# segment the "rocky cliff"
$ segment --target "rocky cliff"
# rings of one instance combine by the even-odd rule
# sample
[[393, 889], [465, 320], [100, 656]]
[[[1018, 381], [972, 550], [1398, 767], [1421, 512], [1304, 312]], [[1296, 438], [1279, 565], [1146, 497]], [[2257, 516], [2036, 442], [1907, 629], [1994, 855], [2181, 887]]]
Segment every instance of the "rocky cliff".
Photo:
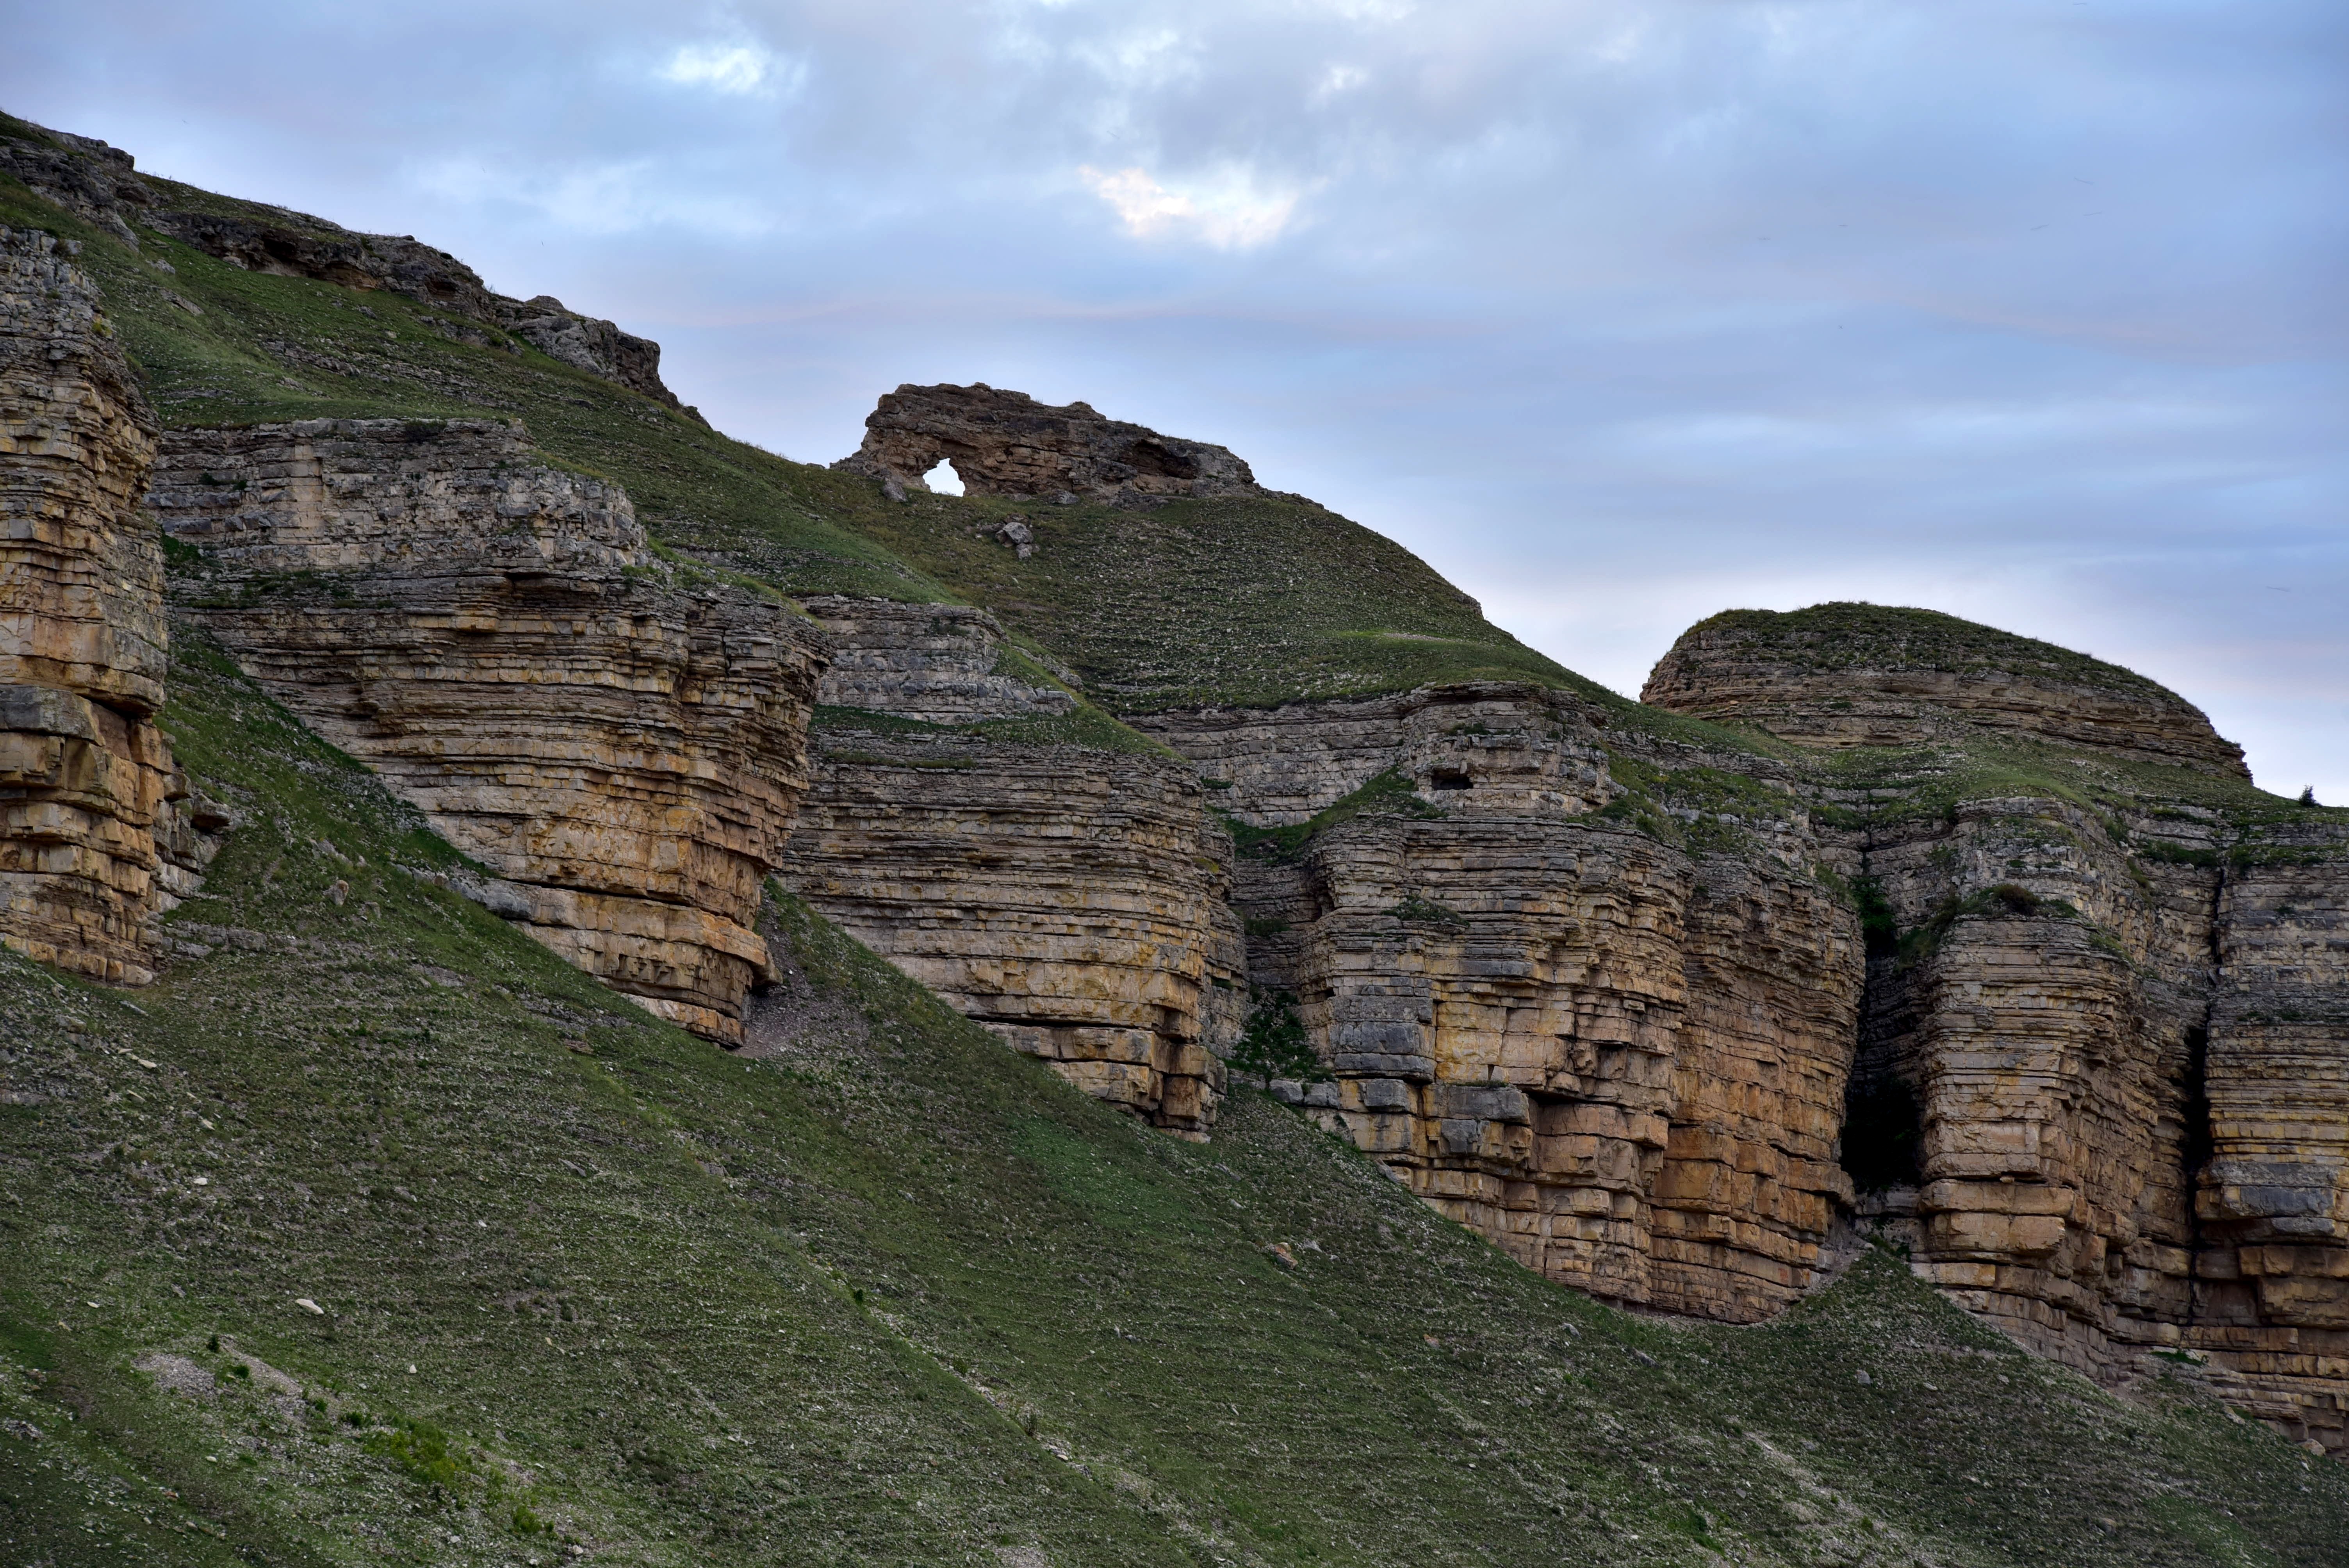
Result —
[[1102, 1099], [1187, 1137], [1207, 1133], [1224, 1085], [1219, 1057], [1237, 1035], [1245, 984], [1239, 927], [1228, 903], [1231, 841], [1204, 808], [1204, 793], [1191, 769], [1093, 714], [1093, 732], [1020, 726], [1074, 713], [1079, 698], [1007, 645], [992, 615], [963, 606], [825, 598], [809, 602], [830, 637], [833, 663], [820, 691], [828, 706], [812, 738], [812, 785], [786, 855], [785, 880], [817, 909], [1008, 1041]]
[[151, 978], [156, 953], [150, 921], [168, 901], [157, 834], [172, 839], [171, 803], [187, 794], [155, 718], [164, 701], [165, 625], [160, 537], [138, 506], [155, 445], [154, 419], [101, 310], [94, 284], [49, 234], [0, 229], [0, 941], [70, 969], [134, 985]]
[[1361, 700], [1155, 714], [1137, 722], [1197, 760], [1249, 841], [1236, 891], [1249, 926], [1251, 980], [1292, 996], [1330, 1077], [1276, 1087], [1353, 1140], [1421, 1194], [1548, 1276], [1624, 1302], [1743, 1322], [1768, 1315], [1812, 1284], [1846, 1181], [1833, 1158], [1859, 994], [1857, 921], [1785, 846], [1802, 836], [1800, 808], [1770, 795], [1756, 836], [1704, 848], [1661, 841], [1619, 806], [1633, 792], [1613, 778], [1602, 715], [1572, 696], [1518, 684], [1472, 683]]
[[1049, 407], [1020, 393], [978, 386], [901, 387], [879, 399], [859, 451], [834, 466], [879, 479], [896, 490], [927, 488], [923, 477], [941, 461], [951, 461], [968, 493], [1072, 502], [1081, 498], [1114, 501], [1257, 493], [1257, 488], [1247, 464], [1223, 447], [1160, 435], [1141, 426], [1107, 419], [1084, 403]]
[[762, 880], [776, 860], [805, 779], [804, 735], [822, 658], [814, 628], [785, 603], [732, 585], [679, 576], [649, 552], [625, 494], [537, 461], [520, 430], [492, 422], [375, 420], [174, 432], [166, 438], [149, 499], [172, 536], [203, 552], [203, 567], [184, 581], [184, 607], [274, 695], [421, 808], [444, 834], [504, 880], [495, 903], [549, 945], [662, 1015], [723, 1042], [738, 1039], [743, 995], [765, 970], [764, 945], [752, 929]]
[[503, 331], [566, 364], [610, 380], [690, 415], [659, 377], [659, 345], [623, 331], [611, 322], [571, 312], [551, 294], [521, 301], [494, 293], [465, 263], [413, 237], [358, 233], [318, 217], [280, 209], [228, 210], [183, 186], [139, 176], [132, 155], [99, 140], [26, 126], [22, 135], [0, 134], [0, 170], [15, 176], [36, 193], [108, 230], [135, 249], [140, 228], [165, 234], [246, 271], [322, 281], [364, 292], [388, 290]]
[[1742, 611], [1694, 627], [1659, 667], [1649, 697], [1695, 713], [1740, 718], [1832, 753], [1864, 744], [1893, 748], [1808, 779], [1876, 920], [1844, 1150], [1863, 1187], [1858, 1206], [1909, 1235], [1920, 1273], [2033, 1346], [2095, 1370], [2122, 1374], [2149, 1350], [2203, 1359], [2240, 1398], [2327, 1449], [2344, 1449], [2349, 1281], [2343, 1142], [2349, 1130], [2349, 946], [2338, 938], [2339, 910], [2349, 898], [2349, 822], [2244, 789], [2239, 754], [2185, 701], [2128, 671], [1926, 612], [1826, 605], [1789, 616]]
[[[1184, 1135], [1207, 1134], [1246, 999], [1291, 1006], [1319, 1065], [1272, 1085], [1423, 1196], [1545, 1274], [1627, 1303], [1746, 1323], [1816, 1284], [1839, 1213], [1904, 1239], [1919, 1274], [2025, 1342], [2109, 1377], [2158, 1351], [2310, 1442], [2344, 1445], [2344, 818], [2261, 796], [2190, 704], [2114, 665], [1928, 613], [1832, 605], [1783, 618], [1736, 611], [1692, 629], [1631, 706], [1519, 646], [1421, 561], [1309, 501], [1264, 491], [1232, 453], [987, 387], [904, 387], [875, 411], [860, 454], [828, 472], [751, 451], [643, 404], [650, 361], [549, 301], [502, 301], [440, 252], [172, 187], [104, 146], [16, 128], [0, 151], [0, 202], [84, 240], [173, 419], [151, 496], [182, 542], [181, 606], [310, 724], [370, 764], [494, 874], [470, 891], [653, 1009], [730, 1043], [767, 954], [749, 923], [767, 869], [969, 1015], [1104, 1099]], [[81, 279], [34, 240], [8, 352], [10, 940], [101, 975], [140, 977], [148, 925], [200, 852], [153, 732], [160, 635], [152, 541], [136, 519], [141, 415]], [[306, 366], [386, 418], [297, 421]], [[919, 476], [946, 457], [970, 496], [923, 494]], [[585, 471], [623, 474], [666, 548], [653, 551], [625, 495]], [[607, 386], [509, 348], [520, 337], [608, 378]], [[558, 462], [493, 416], [523, 407]], [[805, 599], [810, 623], [749, 577]]]

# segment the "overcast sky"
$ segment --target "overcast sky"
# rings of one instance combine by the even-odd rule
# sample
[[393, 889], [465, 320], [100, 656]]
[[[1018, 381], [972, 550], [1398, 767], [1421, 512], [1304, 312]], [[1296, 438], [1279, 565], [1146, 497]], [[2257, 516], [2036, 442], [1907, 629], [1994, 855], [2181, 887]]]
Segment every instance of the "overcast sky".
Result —
[[2349, 803], [2349, 6], [2337, 0], [1689, 1], [1193, 0], [679, 4], [79, 0], [11, 8], [0, 104], [46, 124], [113, 140], [157, 173], [440, 244], [510, 294], [550, 293], [663, 343], [667, 380], [723, 429], [812, 461], [853, 450], [874, 396], [902, 382], [985, 381], [1233, 447], [1268, 484], [1309, 494], [1417, 550], [1527, 642], [1628, 694], [1684, 625], [1719, 609], [1851, 598], [1935, 607], [2089, 651], [2154, 675], [2207, 708], [2271, 789]]

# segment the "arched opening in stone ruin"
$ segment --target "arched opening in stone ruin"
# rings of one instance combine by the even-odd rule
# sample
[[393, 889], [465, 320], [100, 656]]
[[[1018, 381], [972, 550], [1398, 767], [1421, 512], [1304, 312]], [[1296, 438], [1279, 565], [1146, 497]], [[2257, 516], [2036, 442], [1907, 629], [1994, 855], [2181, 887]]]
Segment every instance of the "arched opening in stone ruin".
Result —
[[956, 496], [966, 494], [966, 486], [951, 460], [943, 459], [923, 476], [924, 484], [933, 492]]
[[1856, 1076], [1847, 1091], [1839, 1163], [1862, 1194], [1917, 1184], [1921, 1171], [1921, 1109], [1910, 1085], [1889, 1074], [1866, 1079]]

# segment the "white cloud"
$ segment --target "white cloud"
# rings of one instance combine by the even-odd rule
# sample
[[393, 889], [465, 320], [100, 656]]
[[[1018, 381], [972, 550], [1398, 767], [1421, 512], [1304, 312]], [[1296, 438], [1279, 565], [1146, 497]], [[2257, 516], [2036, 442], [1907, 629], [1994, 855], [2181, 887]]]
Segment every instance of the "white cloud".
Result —
[[1330, 65], [1319, 81], [1311, 96], [1311, 101], [1318, 104], [1364, 85], [1369, 79], [1369, 73], [1357, 66]]
[[1179, 186], [1166, 186], [1138, 166], [1107, 172], [1087, 165], [1077, 171], [1095, 194], [1112, 208], [1129, 235], [1147, 239], [1169, 235], [1193, 238], [1219, 249], [1248, 249], [1270, 242], [1288, 229], [1302, 193], [1296, 190], [1270, 190], [1260, 185], [1253, 170], [1235, 165], [1204, 180]]
[[678, 85], [705, 87], [721, 94], [740, 95], [757, 91], [775, 72], [776, 57], [756, 45], [704, 43], [679, 46], [658, 74], [666, 80]]

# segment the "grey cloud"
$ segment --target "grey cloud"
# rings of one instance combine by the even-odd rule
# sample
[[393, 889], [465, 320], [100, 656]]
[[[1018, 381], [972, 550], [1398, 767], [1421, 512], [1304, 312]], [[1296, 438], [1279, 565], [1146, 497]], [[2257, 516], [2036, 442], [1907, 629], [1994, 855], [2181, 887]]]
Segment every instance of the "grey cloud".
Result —
[[[812, 459], [847, 450], [874, 393], [901, 380], [988, 379], [1235, 446], [1272, 482], [1314, 494], [1419, 548], [1531, 641], [1627, 688], [1686, 621], [1722, 606], [1848, 594], [1937, 605], [2137, 664], [2209, 707], [2271, 786], [2349, 799], [2343, 260], [2349, 12], [2327, 0], [1892, 7], [1855, 0], [1544, 5], [850, 3], [709, 5], [411, 4], [396, 9], [93, 0], [18, 18], [0, 88], [13, 109], [125, 144], [162, 172], [435, 240], [515, 292], [553, 292], [664, 341], [672, 382], [727, 428]], [[680, 47], [754, 47], [779, 63], [769, 90], [727, 92], [664, 77]], [[1145, 214], [1136, 236], [1101, 189]]]

